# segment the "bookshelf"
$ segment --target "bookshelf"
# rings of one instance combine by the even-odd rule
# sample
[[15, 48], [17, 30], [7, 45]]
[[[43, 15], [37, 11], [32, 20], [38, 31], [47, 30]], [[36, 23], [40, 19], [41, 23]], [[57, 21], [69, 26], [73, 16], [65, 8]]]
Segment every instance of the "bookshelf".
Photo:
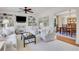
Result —
[[37, 25], [35, 17], [31, 16], [28, 16], [28, 26], [36, 26]]

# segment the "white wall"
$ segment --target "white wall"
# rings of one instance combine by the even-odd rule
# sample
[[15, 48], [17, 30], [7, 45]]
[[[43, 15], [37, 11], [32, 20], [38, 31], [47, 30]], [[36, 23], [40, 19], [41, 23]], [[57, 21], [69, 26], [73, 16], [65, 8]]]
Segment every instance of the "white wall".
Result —
[[49, 26], [47, 27], [51, 28], [52, 32], [55, 28], [54, 27], [54, 16], [51, 14], [46, 14], [46, 13], [42, 15], [43, 16], [39, 18], [48, 17], [49, 19]]

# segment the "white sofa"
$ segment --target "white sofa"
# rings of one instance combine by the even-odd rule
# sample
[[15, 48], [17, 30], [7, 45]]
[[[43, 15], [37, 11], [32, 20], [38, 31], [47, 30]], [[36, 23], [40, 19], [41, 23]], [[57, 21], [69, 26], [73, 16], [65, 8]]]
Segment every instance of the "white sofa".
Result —
[[6, 36], [7, 43], [17, 44], [16, 43], [16, 39], [15, 28], [13, 27], [9, 27], [5, 29], [6, 28], [3, 28], [2, 33], [3, 36], [7, 35]]

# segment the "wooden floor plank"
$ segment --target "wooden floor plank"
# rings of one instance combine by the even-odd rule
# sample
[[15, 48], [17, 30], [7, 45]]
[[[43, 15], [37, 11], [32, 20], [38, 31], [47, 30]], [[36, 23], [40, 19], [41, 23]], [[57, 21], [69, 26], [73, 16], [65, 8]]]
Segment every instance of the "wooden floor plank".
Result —
[[57, 39], [68, 43], [74, 45], [79, 46], [78, 44], [76, 44], [75, 40], [74, 40], [70, 38], [68, 38], [64, 36], [57, 35], [56, 39], [57, 37]]

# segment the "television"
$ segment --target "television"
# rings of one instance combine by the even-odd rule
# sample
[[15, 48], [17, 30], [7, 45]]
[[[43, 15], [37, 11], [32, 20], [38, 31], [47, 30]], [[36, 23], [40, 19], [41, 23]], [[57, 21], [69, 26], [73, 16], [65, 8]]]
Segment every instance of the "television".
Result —
[[26, 21], [26, 17], [22, 16], [16, 16], [16, 22], [21, 23], [25, 23]]

